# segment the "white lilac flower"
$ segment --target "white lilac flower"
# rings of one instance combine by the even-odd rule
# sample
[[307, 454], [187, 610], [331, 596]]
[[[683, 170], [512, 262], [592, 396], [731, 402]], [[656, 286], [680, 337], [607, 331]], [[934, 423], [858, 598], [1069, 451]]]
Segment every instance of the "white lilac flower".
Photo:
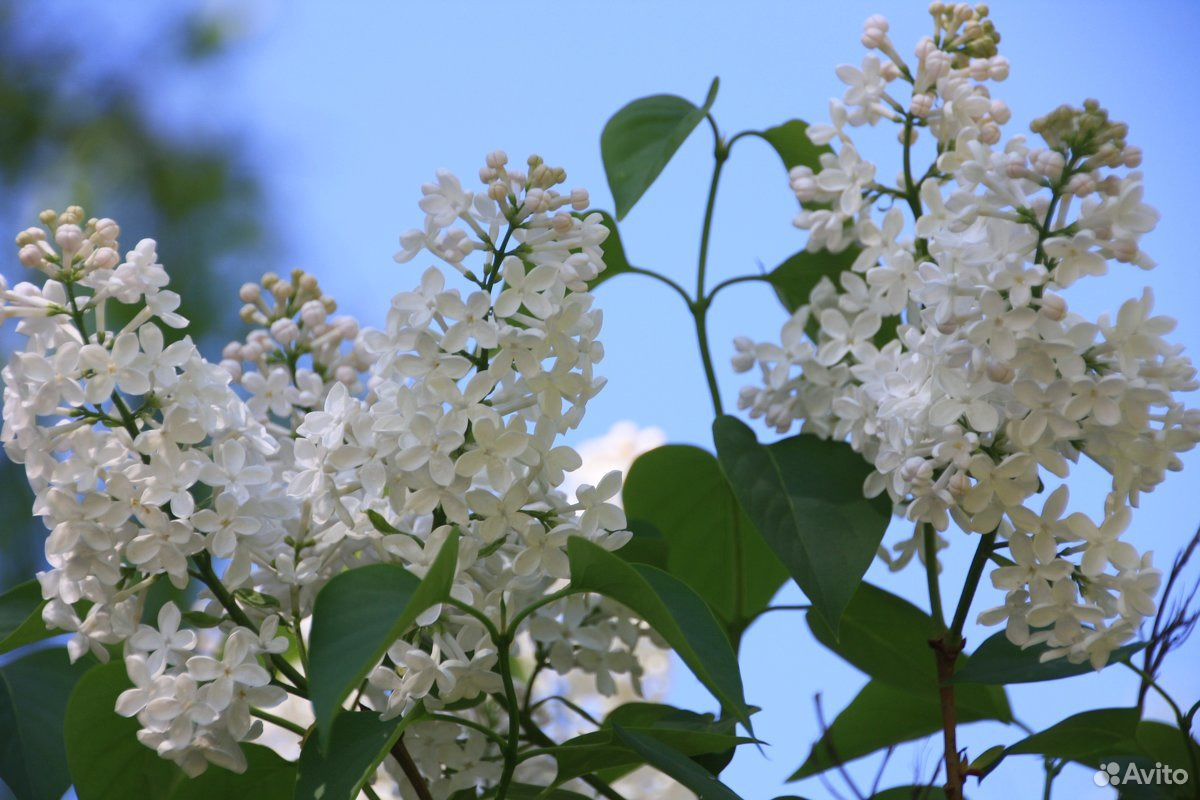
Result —
[[[882, 17], [869, 20], [862, 41], [873, 53], [861, 69], [842, 67], [837, 75], [848, 87], [843, 101], [831, 103], [831, 124], [810, 127], [812, 142], [839, 148], [821, 156], [820, 168], [795, 167], [788, 178], [802, 208], [795, 224], [809, 232], [807, 250], [856, 250], [852, 271], [819, 283], [783, 329], [780, 344], [736, 341], [735, 369], [760, 373], [760, 384], [743, 388], [738, 405], [782, 432], [794, 427], [850, 442], [876, 469], [863, 488], [870, 495], [887, 492], [899, 514], [944, 532], [952, 520], [969, 532], [995, 535], [1013, 562], [992, 572], [992, 582], [1008, 594], [1004, 605], [981, 614], [983, 624], [1005, 623], [1012, 642], [1047, 645], [1046, 655], [1101, 666], [1153, 610], [1159, 576], [1150, 559], [1123, 540], [1139, 498], [1181, 467], [1179, 456], [1200, 442], [1200, 414], [1184, 406], [1180, 395], [1197, 388], [1196, 369], [1167, 337], [1175, 321], [1154, 314], [1152, 293], [1123, 302], [1116, 315], [1090, 321], [1070, 312], [1065, 291], [1080, 281], [1106, 275], [1111, 261], [1152, 267], [1138, 242], [1158, 221], [1158, 213], [1145, 203], [1139, 150], [1126, 144], [1127, 126], [1113, 122], [1095, 101], [1055, 110], [1032, 125], [1044, 148], [1001, 133], [1011, 114], [989, 86], [1009, 73], [986, 27], [978, 24], [967, 47], [955, 32], [975, 12], [965, 6], [939, 21], [939, 33], [918, 44], [916, 65], [905, 64], [890, 40]], [[915, 154], [919, 134], [936, 138], [939, 156], [927, 170], [916, 165], [892, 187], [874, 183], [875, 168], [854, 145], [854, 129], [887, 118], [903, 126], [900, 145]], [[1067, 513], [1066, 487], [1052, 492], [1039, 513], [1031, 503], [1049, 480], [1066, 478], [1082, 454], [1111, 474], [1110, 493], [1100, 514]], [[894, 566], [906, 564], [922, 545], [918, 534], [881, 553]], [[908, 223], [917, 239], [903, 238], [902, 199], [920, 210]], [[896, 326], [894, 340], [877, 342], [881, 320]], [[904, 81], [913, 84], [910, 103], [895, 95]]]

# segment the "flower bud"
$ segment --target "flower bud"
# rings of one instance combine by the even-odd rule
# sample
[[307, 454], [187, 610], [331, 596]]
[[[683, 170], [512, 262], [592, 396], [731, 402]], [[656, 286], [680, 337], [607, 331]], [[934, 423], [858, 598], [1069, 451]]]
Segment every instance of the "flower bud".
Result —
[[261, 288], [258, 284], [247, 282], [240, 287], [238, 295], [240, 300], [244, 303], [257, 303], [262, 297]]
[[922, 118], [928, 115], [932, 110], [934, 102], [933, 96], [929, 94], [914, 94], [910, 102], [910, 113], [916, 117]]
[[83, 244], [84, 240], [83, 232], [78, 225], [72, 224], [59, 225], [55, 232], [55, 240], [64, 253], [68, 258], [78, 253]]
[[271, 324], [270, 331], [273, 338], [278, 342], [286, 346], [295, 342], [299, 337], [300, 331], [294, 320], [290, 318], [283, 318], [277, 320]]
[[219, 362], [219, 366], [227, 372], [234, 381], [240, 381], [242, 374], [242, 363], [231, 359], [224, 359]]
[[588, 208], [590, 204], [590, 198], [589, 193], [584, 189], [578, 188], [571, 191], [570, 199], [572, 208], [576, 211], [582, 212]]
[[503, 150], [497, 150], [490, 153], [486, 156], [485, 162], [489, 168], [498, 170], [504, 167], [508, 162], [508, 156]]
[[993, 100], [991, 104], [989, 112], [992, 119], [999, 125], [1006, 125], [1011, 119], [1012, 113], [1010, 108], [1003, 100]]
[[947, 489], [954, 497], [961, 497], [967, 493], [972, 487], [971, 481], [967, 474], [961, 472], [957, 472], [947, 481]]
[[92, 253], [87, 260], [90, 268], [108, 270], [115, 268], [120, 262], [120, 257], [117, 251], [110, 247], [105, 246], [99, 248]]
[[304, 325], [310, 328], [314, 328], [322, 324], [326, 321], [326, 311], [324, 306], [319, 300], [311, 300], [304, 303], [300, 312], [300, 318]]
[[39, 269], [46, 264], [41, 248], [35, 244], [27, 244], [20, 248], [18, 256], [21, 263], [28, 268]]
[[1139, 167], [1143, 159], [1143, 153], [1140, 147], [1130, 145], [1125, 147], [1122, 153], [1122, 160], [1125, 167], [1132, 169]]
[[1041, 299], [1041, 306], [1040, 311], [1043, 316], [1053, 321], [1060, 321], [1065, 318], [1067, 311], [1067, 304], [1065, 299], [1059, 295], [1051, 293], [1047, 293]]

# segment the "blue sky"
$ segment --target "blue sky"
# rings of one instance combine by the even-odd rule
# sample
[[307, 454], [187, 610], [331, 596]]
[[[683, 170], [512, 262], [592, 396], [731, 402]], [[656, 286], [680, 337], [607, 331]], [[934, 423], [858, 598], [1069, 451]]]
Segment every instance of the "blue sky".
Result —
[[[533, 151], [568, 170], [571, 185], [587, 186], [598, 206], [611, 207], [599, 153], [599, 133], [607, 117], [632, 98], [665, 91], [700, 100], [714, 74], [722, 79], [714, 113], [725, 131], [765, 127], [793, 118], [820, 119], [839, 90], [833, 67], [861, 60], [860, 22], [873, 12], [885, 13], [902, 54], [930, 29], [923, 2], [642, 2], [615, 0], [606, 3], [500, 4], [481, 2], [257, 5], [232, 61], [220, 67], [224, 93], [202, 97], [175, 76], [147, 82], [146, 93], [167, 126], [221, 125], [243, 131], [266, 180], [278, 253], [264, 269], [303, 267], [316, 273], [345, 310], [378, 325], [386, 310], [385, 298], [418, 280], [423, 260], [401, 267], [391, 261], [400, 231], [420, 225], [419, 186], [441, 166], [472, 180], [487, 151], [502, 147], [516, 160]], [[1162, 225], [1144, 244], [1161, 266], [1149, 275], [1125, 266], [1071, 294], [1073, 309], [1094, 316], [1153, 285], [1161, 312], [1178, 318], [1177, 340], [1200, 352], [1200, 274], [1195, 265], [1193, 189], [1200, 185], [1194, 77], [1200, 70], [1194, 38], [1200, 7], [1189, 3], [1001, 2], [991, 4], [1013, 75], [995, 90], [1015, 111], [1010, 136], [1056, 105], [1096, 97], [1131, 128], [1131, 140], [1144, 148], [1149, 201], [1164, 213]], [[597, 292], [605, 314], [607, 389], [592, 404], [578, 438], [597, 437], [622, 418], [665, 429], [671, 440], [710, 446], [711, 411], [686, 311], [663, 286], [627, 275]], [[749, 700], [766, 708], [756, 719], [757, 733], [771, 744], [764, 753], [744, 748], [725, 777], [748, 800], [790, 793], [829, 797], [816, 780], [786, 790], [781, 781], [803, 761], [816, 730], [811, 696], [819, 690], [830, 718], [856, 694], [864, 679], [814, 643], [799, 615], [781, 613], [765, 617], [746, 637], [742, 661]], [[710, 262], [711, 281], [771, 267], [803, 246], [803, 235], [790, 224], [796, 207], [777, 159], [762, 142], [740, 142], [722, 180]], [[631, 260], [692, 285], [712, 142], [702, 128], [685, 146], [621, 228]], [[1091, 706], [1132, 704], [1136, 685], [1131, 673], [1114, 668], [1098, 675], [1016, 688], [1010, 693], [1018, 716], [1038, 728]], [[750, 283], [722, 294], [711, 314], [710, 330], [725, 406], [733, 408], [742, 379], [727, 366], [733, 336], [774, 337], [785, 316], [767, 288]], [[1136, 516], [1131, 540], [1166, 565], [1200, 520], [1200, 459], [1191, 456], [1190, 473], [1172, 476]], [[163, 5], [125, 3], [76, 13], [119, 38], [151, 32]], [[970, 793], [972, 798], [1026, 797], [1040, 790], [1040, 764], [1026, 757]], [[1169, 662], [1164, 683], [1190, 704], [1200, 693], [1199, 640]], [[904, 783], [933, 764], [935, 745], [905, 748], [892, 759], [882, 786]], [[985, 724], [968, 727], [961, 738], [972, 753], [1021, 737], [1017, 729]], [[1058, 779], [1059, 798], [1110, 797], [1092, 784], [1090, 771], [1072, 766]], [[891, 175], [897, 163], [893, 131], [861, 136], [864, 149]], [[922, 575], [873, 570], [871, 578], [922, 603]], [[1075, 495], [1095, 508], [1105, 490], [1102, 475], [1081, 467]], [[697, 707], [710, 704], [706, 696], [681, 669], [674, 700]], [[954, 539], [945, 574], [962, 575], [971, 547]], [[996, 595], [985, 585], [975, 608], [992, 606]], [[852, 771], [870, 785], [877, 761]], [[799, 601], [799, 592], [786, 590], [779, 602]]]

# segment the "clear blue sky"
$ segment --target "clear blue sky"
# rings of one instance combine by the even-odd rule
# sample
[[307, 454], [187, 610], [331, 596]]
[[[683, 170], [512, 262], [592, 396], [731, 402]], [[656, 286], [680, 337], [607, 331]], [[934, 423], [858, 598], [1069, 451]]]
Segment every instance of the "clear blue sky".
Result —
[[[824, 116], [828, 98], [840, 93], [834, 66], [861, 60], [860, 22], [872, 12], [891, 18], [893, 38], [905, 55], [929, 27], [923, 2], [617, 2], [600, 3], [302, 3], [259, 6], [227, 74], [225, 94], [200, 98], [172, 77], [146, 88], [167, 125], [221, 124], [245, 130], [266, 177], [280, 249], [272, 270], [301, 266], [315, 272], [346, 309], [368, 322], [381, 323], [389, 295], [417, 280], [423, 261], [401, 267], [391, 262], [400, 231], [419, 225], [418, 186], [442, 166], [472, 180], [485, 152], [502, 147], [516, 160], [533, 151], [568, 170], [572, 185], [587, 186], [598, 206], [611, 205], [599, 155], [598, 134], [609, 115], [633, 98], [666, 91], [699, 100], [715, 74], [723, 81], [714, 114], [727, 131]], [[1200, 318], [1192, 312], [1199, 298], [1192, 193], [1200, 183], [1195, 131], [1200, 130], [1194, 85], [1200, 62], [1194, 39], [1200, 7], [1190, 3], [996, 2], [991, 4], [1013, 75], [995, 91], [1015, 110], [1010, 135], [1058, 104], [1095, 96], [1131, 127], [1131, 140], [1144, 148], [1149, 199], [1165, 217], [1145, 245], [1161, 265], [1153, 274], [1125, 268], [1072, 294], [1074, 309], [1094, 316], [1152, 284], [1160, 311], [1181, 319], [1175, 337], [1200, 353]], [[605, 310], [608, 388], [591, 406], [579, 438], [599, 435], [621, 418], [665, 428], [671, 440], [709, 445], [711, 412], [686, 313], [664, 287], [626, 276], [597, 292]], [[763, 619], [746, 637], [742, 662], [749, 700], [765, 707], [755, 724], [770, 748], [742, 750], [725, 777], [748, 800], [789, 793], [829, 797], [817, 781], [785, 788], [781, 781], [803, 761], [816, 730], [811, 697], [820, 690], [830, 718], [856, 694], [864, 679], [814, 643], [799, 615], [775, 614]], [[761, 143], [749, 140], [734, 153], [718, 200], [711, 263], [712, 280], [771, 267], [804, 244], [790, 223], [795, 207], [779, 163]], [[704, 195], [710, 172], [710, 138], [702, 129], [686, 145], [622, 227], [632, 260], [692, 284]], [[1173, 476], [1137, 515], [1131, 539], [1166, 565], [1200, 520], [1200, 459], [1192, 456], [1189, 473]], [[1011, 690], [1016, 713], [1033, 726], [1044, 726], [1086, 707], [1133, 704], [1135, 680], [1116, 667], [1103, 674]], [[725, 405], [733, 406], [741, 379], [728, 368], [731, 338], [742, 333], [761, 339], [774, 337], [785, 316], [767, 289], [753, 283], [727, 292], [714, 307], [711, 330]], [[971, 798], [1040, 797], [1040, 764], [1028, 758], [1005, 766]], [[162, 6], [125, 3], [123, 15], [99, 5], [81, 12], [122, 38], [151, 30]], [[1164, 683], [1189, 704], [1200, 694], [1199, 640], [1170, 662]], [[891, 760], [884, 787], [928, 773], [937, 747], [905, 747]], [[972, 753], [1021, 737], [1017, 729], [987, 724], [968, 727], [961, 738]], [[1072, 766], [1059, 780], [1056, 797], [1068, 799], [1112, 796], [1092, 784], [1090, 771]], [[915, 570], [895, 577], [877, 569], [872, 578], [921, 602], [921, 577]], [[895, 165], [891, 131], [864, 140], [890, 176]], [[710, 702], [681, 670], [674, 701], [696, 707]], [[1079, 469], [1087, 490], [1072, 492], [1095, 508], [1105, 489], [1099, 474]], [[970, 550], [956, 540], [946, 574], [961, 575]], [[977, 599], [977, 609], [995, 604], [990, 586]], [[877, 761], [853, 771], [870, 783]]]

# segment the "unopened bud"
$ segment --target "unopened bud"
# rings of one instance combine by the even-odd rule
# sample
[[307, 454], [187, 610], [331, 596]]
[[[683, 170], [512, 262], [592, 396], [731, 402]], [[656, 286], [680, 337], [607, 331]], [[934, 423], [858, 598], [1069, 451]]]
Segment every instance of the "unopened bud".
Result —
[[41, 248], [35, 244], [28, 244], [20, 248], [19, 253], [19, 261], [26, 267], [34, 269], [40, 268], [46, 263]]
[[244, 303], [257, 303], [262, 297], [261, 288], [258, 284], [247, 282], [240, 287], [238, 295], [239, 299]]
[[1051, 293], [1047, 293], [1041, 299], [1041, 306], [1040, 311], [1043, 316], [1053, 321], [1060, 321], [1065, 318], [1067, 311], [1067, 301], [1059, 295]]
[[271, 334], [274, 339], [281, 344], [285, 345], [290, 345], [298, 339], [300, 334], [299, 328], [291, 318], [285, 318], [277, 320], [271, 324], [270, 329]]
[[83, 232], [78, 225], [72, 224], [59, 225], [55, 232], [55, 241], [64, 252], [70, 256], [78, 253], [83, 244], [84, 240]]
[[577, 188], [572, 190], [570, 196], [572, 208], [576, 211], [584, 211], [590, 206], [590, 199], [589, 194], [586, 189]]

